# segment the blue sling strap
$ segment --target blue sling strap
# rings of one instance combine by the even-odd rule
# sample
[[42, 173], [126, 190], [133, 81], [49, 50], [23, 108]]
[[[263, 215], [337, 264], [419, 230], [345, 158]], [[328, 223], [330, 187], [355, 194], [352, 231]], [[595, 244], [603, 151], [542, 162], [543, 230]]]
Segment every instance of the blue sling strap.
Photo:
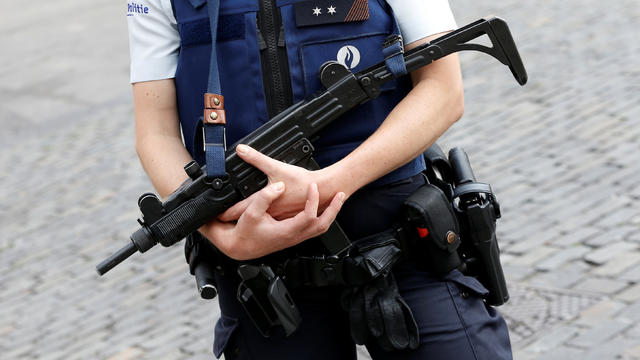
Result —
[[404, 49], [403, 38], [402, 38], [399, 25], [394, 15], [391, 6], [387, 6], [392, 15], [393, 25], [392, 34], [387, 38], [383, 44], [383, 54], [385, 58], [385, 64], [389, 71], [397, 78], [407, 74], [406, 64], [404, 58]]
[[216, 47], [218, 22], [219, 16], [220, 0], [188, 0], [194, 8], [201, 7], [206, 1], [208, 10], [211, 35], [211, 51], [207, 92], [204, 96], [204, 112], [202, 121], [203, 125], [204, 139], [204, 145], [207, 177], [221, 177], [225, 175], [225, 155], [226, 145], [225, 132], [226, 118], [224, 108], [224, 99], [221, 93], [221, 89]]
[[[220, 0], [188, 0], [194, 8], [198, 8], [207, 3], [211, 36], [211, 51], [207, 91], [204, 101], [205, 102], [203, 119], [204, 145], [207, 177], [221, 177], [225, 175], [225, 157], [226, 145], [225, 132], [226, 118], [224, 108], [224, 99], [221, 94], [220, 76], [216, 48], [220, 4]], [[404, 48], [399, 26], [393, 15], [393, 26], [392, 33], [383, 44], [383, 53], [386, 65], [395, 78], [408, 74], [404, 60]]]

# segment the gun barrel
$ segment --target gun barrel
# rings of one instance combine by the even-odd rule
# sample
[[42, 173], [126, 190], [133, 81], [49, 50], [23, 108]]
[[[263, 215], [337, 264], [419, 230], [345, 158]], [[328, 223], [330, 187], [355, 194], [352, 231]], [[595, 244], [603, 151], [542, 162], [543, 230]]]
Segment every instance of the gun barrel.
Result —
[[96, 269], [99, 275], [101, 276], [126, 259], [137, 251], [137, 247], [131, 241], [129, 244], [122, 248], [105, 260], [96, 266]]

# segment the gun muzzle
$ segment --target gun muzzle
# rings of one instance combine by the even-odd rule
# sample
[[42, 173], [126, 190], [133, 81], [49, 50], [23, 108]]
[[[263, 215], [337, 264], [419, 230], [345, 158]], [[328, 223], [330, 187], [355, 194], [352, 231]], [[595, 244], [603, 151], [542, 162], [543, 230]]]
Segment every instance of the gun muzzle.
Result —
[[137, 249], [133, 242], [131, 242], [126, 246], [122, 248], [105, 260], [96, 266], [96, 269], [99, 275], [101, 276], [126, 259], [137, 251]]
[[201, 298], [209, 300], [215, 298], [217, 295], [217, 291], [215, 285], [215, 279], [213, 271], [208, 263], [204, 261], [200, 261], [196, 266], [194, 272], [197, 288], [200, 294]]

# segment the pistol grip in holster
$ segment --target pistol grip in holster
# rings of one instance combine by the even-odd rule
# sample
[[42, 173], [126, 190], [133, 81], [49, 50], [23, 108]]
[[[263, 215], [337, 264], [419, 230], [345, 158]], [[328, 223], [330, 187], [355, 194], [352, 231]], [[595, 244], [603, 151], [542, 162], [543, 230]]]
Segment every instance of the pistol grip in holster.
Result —
[[433, 143], [423, 154], [423, 159], [424, 157], [426, 167], [423, 173], [427, 178], [428, 182], [438, 187], [446, 195], [449, 200], [452, 200], [453, 196], [453, 185], [451, 165], [447, 157], [437, 143]]

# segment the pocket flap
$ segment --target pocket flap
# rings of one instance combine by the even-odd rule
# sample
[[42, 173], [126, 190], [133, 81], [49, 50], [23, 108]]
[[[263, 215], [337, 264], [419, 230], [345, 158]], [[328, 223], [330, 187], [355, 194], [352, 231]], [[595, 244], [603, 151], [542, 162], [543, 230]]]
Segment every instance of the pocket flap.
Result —
[[445, 279], [453, 282], [459, 286], [463, 288], [467, 289], [478, 295], [483, 297], [488, 295], [489, 291], [474, 277], [466, 276], [457, 270], [455, 270], [446, 275]]
[[362, 21], [369, 19], [369, 9], [367, 0], [311, 0], [309, 1], [302, 1], [294, 4], [295, 10], [296, 24], [298, 27], [339, 23]]
[[226, 348], [228, 344], [230, 339], [234, 333], [237, 328], [239, 323], [238, 319], [233, 318], [223, 315], [222, 314], [220, 318], [216, 323], [214, 333], [214, 338], [213, 351], [216, 358], [220, 358], [220, 357]]

